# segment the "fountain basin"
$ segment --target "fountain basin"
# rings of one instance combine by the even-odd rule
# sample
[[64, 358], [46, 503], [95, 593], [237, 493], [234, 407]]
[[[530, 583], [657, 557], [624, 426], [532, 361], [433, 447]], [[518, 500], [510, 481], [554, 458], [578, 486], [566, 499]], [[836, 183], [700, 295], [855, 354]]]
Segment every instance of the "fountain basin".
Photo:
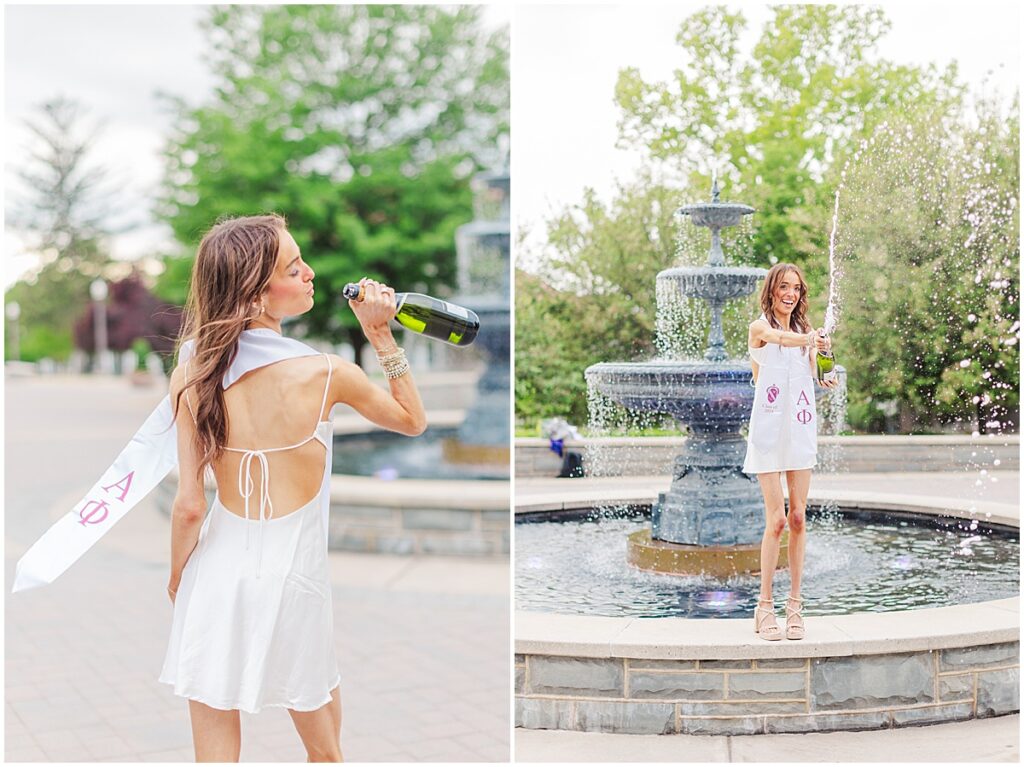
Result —
[[465, 444], [458, 439], [459, 430], [453, 426], [432, 425], [414, 441], [399, 434], [378, 429], [372, 429], [335, 436], [332, 471], [336, 475], [374, 477], [385, 482], [405, 480], [508, 480], [509, 473], [507, 445], [493, 447], [486, 445]]
[[[655, 734], [742, 734], [872, 729], [933, 723], [1014, 713], [1019, 710], [1019, 596], [970, 604], [889, 612], [807, 616], [807, 640], [765, 642], [754, 637], [751, 619], [609, 617], [518, 611], [515, 619], [516, 725], [528, 728]], [[924, 516], [970, 516], [966, 504], [919, 496], [886, 499], [889, 508]], [[517, 515], [573, 512], [594, 505], [587, 493], [563, 493], [548, 503], [533, 502], [517, 507]], [[978, 505], [978, 513], [990, 512], [992, 523], [1019, 526], [1019, 508], [1007, 504]], [[651, 504], [650, 494], [607, 490], [608, 502]], [[847, 504], [876, 508], [883, 500], [848, 492], [836, 494]], [[812, 506], [835, 498], [812, 491]]]
[[703, 266], [699, 267], [678, 267], [665, 270], [657, 274], [657, 283], [661, 285], [671, 285], [683, 295], [693, 298], [698, 298], [720, 303], [729, 300], [744, 297], [753, 293], [758, 282], [767, 276], [767, 270], [761, 268], [720, 266], [716, 267]]
[[686, 215], [690, 217], [692, 223], [697, 226], [716, 228], [732, 227], [740, 223], [742, 216], [754, 213], [755, 209], [748, 205], [737, 203], [706, 202], [691, 204], [680, 207], [677, 211], [679, 215]]
[[605, 396], [632, 410], [668, 413], [682, 424], [689, 426], [693, 432], [736, 432], [749, 421], [755, 389], [750, 385], [751, 369], [749, 362], [714, 363], [701, 361], [652, 361], [633, 363], [598, 363], [587, 368], [585, 374], [589, 383]]
[[[698, 574], [720, 578], [726, 578], [745, 573], [757, 573], [760, 569], [760, 543], [726, 546], [677, 544], [655, 539], [650, 529], [642, 529], [629, 534], [627, 540], [627, 563], [639, 569], [664, 574]], [[784, 533], [777, 567], [782, 568], [788, 566], [788, 533]]]
[[[615, 508], [521, 514], [516, 530], [516, 593], [521, 609], [610, 617], [751, 619], [760, 592], [758, 544], [750, 547], [680, 546], [650, 540], [644, 506], [633, 505], [626, 516], [617, 516]], [[811, 616], [932, 608], [1015, 596], [1018, 592], [1018, 562], [1020, 549], [1015, 530], [992, 524], [985, 516], [967, 522], [950, 516], [929, 517], [901, 508], [864, 509], [846, 500], [834, 509], [808, 508], [806, 562], [803, 581], [804, 615]], [[787, 592], [790, 577], [784, 570], [775, 577], [777, 594]], [[655, 549], [649, 553], [662, 561], [636, 561], [637, 547]]]

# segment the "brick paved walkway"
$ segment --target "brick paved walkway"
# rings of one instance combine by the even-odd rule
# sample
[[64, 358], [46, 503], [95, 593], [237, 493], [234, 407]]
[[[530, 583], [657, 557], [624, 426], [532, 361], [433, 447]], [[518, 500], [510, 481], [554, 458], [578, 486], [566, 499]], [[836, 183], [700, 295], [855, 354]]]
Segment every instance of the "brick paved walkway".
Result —
[[[165, 592], [170, 523], [148, 501], [138, 506], [102, 541], [50, 587], [6, 597], [5, 758], [11, 761], [192, 761], [187, 703], [158, 681], [172, 614]], [[343, 749], [348, 761], [507, 761], [509, 753], [509, 575], [507, 559], [422, 558], [331, 553], [337, 648], [342, 675]], [[98, 477], [161, 395], [155, 390], [133, 390], [125, 381], [57, 378], [8, 380], [6, 399], [6, 514], [5, 573], [9, 589], [16, 559], [48, 525], [72, 507]], [[243, 761], [305, 761], [305, 753], [284, 709], [269, 709], [256, 716], [243, 715]]]

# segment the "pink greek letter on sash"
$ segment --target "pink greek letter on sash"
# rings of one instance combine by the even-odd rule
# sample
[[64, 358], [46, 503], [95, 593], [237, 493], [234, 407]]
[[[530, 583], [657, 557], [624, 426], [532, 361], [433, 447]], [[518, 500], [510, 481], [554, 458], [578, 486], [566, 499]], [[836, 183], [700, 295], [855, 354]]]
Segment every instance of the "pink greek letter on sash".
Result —
[[[106, 519], [109, 513], [108, 505], [106, 500], [97, 501], [95, 500], [89, 500], [79, 513], [80, 520], [79, 524], [83, 525], [98, 524]], [[94, 506], [94, 509], [87, 514], [86, 513], [90, 506]], [[103, 513], [98, 519], [93, 519], [98, 513]]]
[[117, 482], [111, 485], [103, 487], [103, 491], [109, 491], [110, 487], [115, 487], [121, 490], [120, 497], [116, 500], [123, 502], [131, 486], [133, 475], [134, 477], [134, 470]]

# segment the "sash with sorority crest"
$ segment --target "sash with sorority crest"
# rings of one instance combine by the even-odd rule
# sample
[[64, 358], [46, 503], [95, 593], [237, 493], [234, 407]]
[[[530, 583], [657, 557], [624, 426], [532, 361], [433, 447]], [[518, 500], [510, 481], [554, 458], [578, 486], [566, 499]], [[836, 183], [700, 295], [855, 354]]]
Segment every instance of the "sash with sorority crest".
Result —
[[[50, 527], [18, 561], [12, 592], [23, 591], [53, 582], [102, 537], [132, 508], [144, 498], [178, 463], [176, 430], [172, 404], [168, 394], [147, 418], [128, 444], [76, 507]], [[299, 341], [281, 336], [271, 329], [243, 330], [235, 358], [222, 379], [225, 390], [248, 372], [283, 360], [318, 354], [316, 350]], [[185, 361], [191, 356], [192, 342], [187, 342], [181, 349], [180, 360]]]

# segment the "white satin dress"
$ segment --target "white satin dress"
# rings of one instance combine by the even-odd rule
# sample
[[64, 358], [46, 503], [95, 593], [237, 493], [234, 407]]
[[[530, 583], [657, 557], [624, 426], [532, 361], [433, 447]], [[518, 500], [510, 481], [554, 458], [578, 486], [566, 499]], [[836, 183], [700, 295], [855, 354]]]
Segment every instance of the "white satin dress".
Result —
[[[333, 637], [333, 612], [327, 554], [327, 528], [333, 425], [325, 408], [331, 373], [330, 358], [325, 355], [327, 375], [320, 419], [311, 435], [295, 445], [265, 449], [225, 448], [243, 454], [239, 470], [239, 492], [245, 500], [245, 518], [231, 512], [216, 497], [203, 523], [197, 544], [184, 569], [175, 602], [171, 632], [160, 681], [172, 685], [176, 694], [218, 709], [256, 713], [267, 707], [284, 707], [298, 711], [312, 711], [328, 703], [340, 679]], [[296, 511], [275, 514], [269, 499], [275, 453], [293, 449], [315, 439], [324, 444], [325, 462], [319, 494]], [[250, 520], [250, 498], [255, 495], [256, 510]], [[263, 471], [253, 472], [253, 463], [258, 463]]]
[[815, 401], [815, 384], [806, 347], [784, 347], [779, 344], [768, 343], [760, 348], [748, 347], [749, 354], [759, 367], [747, 440], [747, 450], [742, 470], [746, 474], [770, 473], [813, 468], [817, 461], [817, 417]]

